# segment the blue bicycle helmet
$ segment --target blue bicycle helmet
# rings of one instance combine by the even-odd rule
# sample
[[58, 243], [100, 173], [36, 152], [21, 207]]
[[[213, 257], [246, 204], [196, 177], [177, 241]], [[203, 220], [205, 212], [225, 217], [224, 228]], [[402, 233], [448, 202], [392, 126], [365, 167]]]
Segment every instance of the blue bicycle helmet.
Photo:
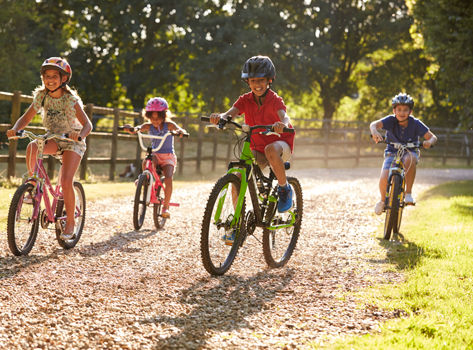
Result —
[[393, 97], [392, 102], [392, 107], [394, 108], [399, 105], [407, 105], [412, 110], [414, 106], [414, 101], [411, 96], [405, 93], [400, 93]]

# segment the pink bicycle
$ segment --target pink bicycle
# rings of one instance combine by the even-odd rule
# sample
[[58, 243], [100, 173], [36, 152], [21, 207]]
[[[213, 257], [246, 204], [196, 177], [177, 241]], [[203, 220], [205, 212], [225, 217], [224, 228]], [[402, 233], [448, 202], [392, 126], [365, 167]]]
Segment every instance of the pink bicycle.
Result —
[[[144, 222], [146, 211], [148, 206], [153, 205], [153, 218], [156, 229], [164, 227], [166, 220], [162, 215], [162, 209], [164, 201], [164, 177], [159, 166], [155, 168], [152, 161], [153, 153], [158, 151], [163, 145], [167, 137], [172, 135], [177, 136], [181, 134], [173, 131], [168, 131], [165, 135], [161, 136], [150, 135], [141, 133], [138, 127], [133, 128], [137, 133], [140, 146], [147, 154], [145, 158], [145, 168], [142, 173], [138, 176], [134, 201], [133, 218], [134, 230], [140, 230]], [[160, 141], [157, 147], [153, 148], [150, 141], [150, 145], [145, 145], [145, 140], [151, 140], [156, 139]], [[179, 206], [179, 203], [169, 203], [170, 206]], [[184, 137], [188, 137], [190, 134], [183, 134]], [[124, 130], [124, 127], [119, 127], [119, 130]]]
[[[61, 239], [66, 221], [66, 215], [60, 182], [61, 170], [55, 189], [51, 183], [43, 164], [43, 153], [45, 143], [51, 139], [74, 141], [67, 138], [67, 134], [63, 135], [51, 134], [37, 135], [22, 129], [14, 138], [27, 138], [37, 141], [38, 150], [34, 173], [27, 181], [18, 187], [13, 196], [8, 213], [7, 232], [9, 248], [14, 255], [27, 255], [33, 247], [36, 240], [40, 224], [43, 229], [47, 229], [50, 223], [54, 223], [56, 236], [59, 245], [65, 249], [71, 249], [77, 244], [82, 234], [85, 220], [85, 195], [83, 187], [80, 182], [73, 182], [76, 203], [75, 212], [75, 229], [73, 237], [68, 240]], [[45, 209], [41, 210], [41, 202], [44, 202]]]

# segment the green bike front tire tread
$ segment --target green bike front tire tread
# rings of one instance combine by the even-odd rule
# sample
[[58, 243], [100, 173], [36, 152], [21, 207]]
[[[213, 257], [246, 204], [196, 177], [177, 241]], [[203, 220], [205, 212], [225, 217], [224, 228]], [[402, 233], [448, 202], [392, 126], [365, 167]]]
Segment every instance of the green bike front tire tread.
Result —
[[141, 174], [138, 179], [135, 195], [134, 201], [133, 218], [133, 224], [136, 231], [140, 230], [144, 222], [147, 206], [146, 199], [147, 201], [147, 196], [149, 188], [149, 182], [148, 178], [145, 174]]
[[398, 218], [400, 207], [400, 197], [402, 180], [400, 174], [394, 174], [391, 178], [391, 182], [389, 185], [389, 194], [388, 205], [386, 209], [386, 215], [384, 229], [384, 240], [390, 240], [392, 232], [398, 233], [398, 230], [400, 225], [400, 221]]
[[[233, 244], [224, 255], [223, 262], [218, 263], [216, 259], [213, 259], [211, 248], [213, 240], [216, 240], [216, 245], [221, 244], [223, 248], [225, 243], [218, 237], [224, 233], [219, 229], [215, 235], [211, 234], [212, 228], [215, 230], [216, 226], [214, 223], [213, 211], [215, 206], [218, 206], [222, 190], [224, 190], [225, 186], [233, 185], [239, 191], [241, 183], [239, 177], [234, 174], [226, 174], [217, 181], [210, 194], [205, 210], [202, 224], [201, 235], [201, 255], [204, 267], [212, 275], [223, 275], [231, 266], [236, 256], [244, 234], [244, 229], [245, 203], [243, 202], [238, 225], [239, 227], [238, 233]], [[226, 196], [232, 196], [231, 191], [227, 191]]]
[[[29, 183], [24, 183], [18, 187], [13, 196], [9, 209], [7, 225], [7, 235], [9, 248], [14, 255], [20, 256], [29, 254], [35, 243], [39, 227], [40, 216], [35, 220], [26, 225], [25, 226], [25, 232], [27, 236], [26, 241], [23, 245], [18, 241], [22, 230], [19, 226], [20, 220], [17, 218], [18, 208], [21, 199], [22, 201], [27, 193], [33, 198], [34, 186]], [[22, 207], [20, 210], [21, 215], [21, 209], [26, 208], [26, 203], [21, 203]], [[31, 229], [27, 230], [26, 229], [29, 225], [31, 225]], [[34, 205], [27, 204], [33, 209]]]
[[[75, 205], [79, 207], [81, 215], [76, 217], [74, 212], [75, 220], [75, 224], [74, 231], [75, 237], [70, 240], [63, 240], [61, 237], [61, 231], [60, 225], [65, 226], [65, 221], [58, 222], [55, 229], [56, 233], [56, 238], [60, 246], [65, 249], [71, 249], [75, 247], [79, 241], [81, 237], [83, 230], [85, 222], [86, 208], [86, 201], [84, 188], [80, 182], [75, 181], [73, 184], [74, 188], [74, 194], [76, 198]], [[57, 204], [56, 211], [56, 218], [61, 217], [67, 215], [64, 206], [64, 201], [60, 200]]]
[[[293, 201], [295, 198], [295, 204], [296, 220], [293, 226], [293, 230], [290, 234], [291, 237], [285, 237], [285, 240], [289, 242], [283, 249], [284, 251], [276, 256], [274, 246], [277, 235], [288, 235], [288, 234], [285, 228], [274, 230], [270, 230], [266, 228], [263, 229], [263, 251], [265, 260], [268, 266], [272, 268], [279, 268], [287, 264], [293, 253], [299, 237], [302, 222], [303, 208], [303, 197], [302, 188], [297, 178], [291, 177], [287, 177], [287, 181], [292, 187], [294, 191], [293, 196]], [[268, 215], [273, 215], [273, 213], [268, 212]], [[269, 217], [265, 219], [268, 221]]]

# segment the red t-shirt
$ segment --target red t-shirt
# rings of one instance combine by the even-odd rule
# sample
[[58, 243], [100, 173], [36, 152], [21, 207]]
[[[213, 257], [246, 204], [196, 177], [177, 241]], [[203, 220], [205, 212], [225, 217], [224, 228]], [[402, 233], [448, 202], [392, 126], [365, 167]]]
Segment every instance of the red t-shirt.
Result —
[[[282, 110], [286, 111], [286, 107], [283, 101], [283, 99], [270, 89], [265, 96], [263, 105], [259, 107], [254, 99], [252, 91], [240, 96], [233, 106], [239, 110], [240, 115], [244, 114], [246, 124], [250, 126], [259, 125], [269, 125], [281, 120], [277, 114], [278, 110]], [[273, 135], [268, 135], [254, 134], [252, 138], [251, 149], [264, 153], [265, 146], [279, 140], [285, 141], [290, 147], [292, 152], [293, 150], [294, 139], [295, 133], [282, 133], [280, 137]], [[288, 126], [292, 128], [292, 124]]]

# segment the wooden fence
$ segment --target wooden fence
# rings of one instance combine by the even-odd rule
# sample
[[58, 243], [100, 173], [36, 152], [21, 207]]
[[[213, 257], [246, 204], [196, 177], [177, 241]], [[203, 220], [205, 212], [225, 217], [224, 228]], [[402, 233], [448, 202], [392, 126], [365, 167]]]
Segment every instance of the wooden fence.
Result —
[[[292, 161], [321, 162], [326, 168], [332, 160], [346, 162], [347, 166], [359, 166], [362, 159], [382, 158], [382, 146], [376, 146], [370, 140], [368, 123], [333, 121], [330, 127], [322, 128], [322, 120], [292, 118], [297, 133], [296, 148]], [[80, 166], [80, 178], [85, 180], [89, 164], [109, 164], [109, 179], [114, 180], [118, 164], [128, 164], [133, 163], [140, 169], [142, 153], [137, 141], [133, 158], [118, 158], [118, 140], [136, 140], [136, 136], [118, 133], [118, 126], [127, 122], [132, 124], [141, 120], [140, 113], [114, 108], [101, 107], [86, 103], [85, 110], [90, 119], [96, 121], [98, 116], [108, 119], [112, 126], [100, 131], [93, 131], [86, 139], [87, 149]], [[215, 170], [217, 162], [229, 162], [232, 158], [235, 138], [214, 129], [207, 128], [199, 120], [198, 114], [179, 113], [175, 121], [189, 131], [192, 136], [188, 139], [179, 139], [176, 144], [179, 174], [194, 161], [196, 173], [202, 173], [202, 162], [211, 161], [211, 171]], [[434, 150], [422, 153], [424, 158], [440, 158], [443, 165], [447, 165], [447, 160], [456, 159], [466, 162], [467, 167], [471, 165], [472, 155], [473, 131], [458, 132], [451, 129], [431, 128], [440, 139]], [[23, 95], [17, 91], [13, 93], [0, 92], [0, 100], [11, 101], [11, 124], [0, 124], [0, 130], [2, 134], [14, 124], [21, 114], [22, 104], [32, 103], [32, 96]], [[7, 163], [7, 178], [16, 176], [16, 160], [24, 161], [25, 156], [17, 154], [17, 141], [9, 141], [8, 146], [8, 155], [0, 153], [0, 163]], [[89, 150], [94, 147], [94, 140], [104, 139], [111, 140], [110, 155], [106, 157], [89, 157]], [[48, 172], [52, 177], [55, 167], [55, 158], [48, 157]], [[26, 128], [32, 131], [45, 130], [38, 125]]]

